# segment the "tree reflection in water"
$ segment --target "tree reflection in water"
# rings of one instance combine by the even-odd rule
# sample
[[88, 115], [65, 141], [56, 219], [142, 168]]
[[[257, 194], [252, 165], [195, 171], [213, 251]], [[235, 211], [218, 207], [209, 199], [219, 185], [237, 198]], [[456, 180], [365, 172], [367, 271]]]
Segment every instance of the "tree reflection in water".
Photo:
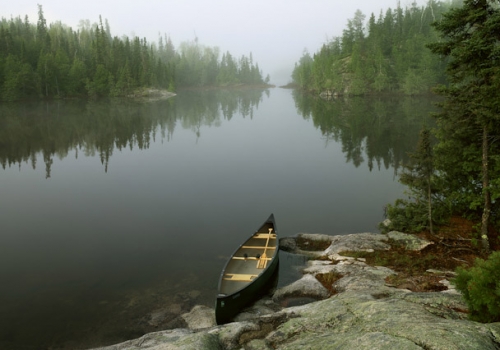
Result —
[[306, 119], [312, 118], [314, 124], [321, 132], [327, 143], [331, 140], [341, 143], [347, 162], [351, 162], [358, 168], [366, 159], [370, 172], [375, 165], [380, 169], [382, 165], [387, 169], [392, 166], [396, 172], [403, 163], [408, 160], [408, 153], [413, 151], [417, 143], [419, 131], [424, 124], [432, 126], [434, 121], [430, 113], [436, 111], [435, 100], [428, 97], [409, 97], [405, 96], [383, 97], [359, 97], [339, 98], [328, 101], [318, 98], [305, 95], [295, 90], [293, 94], [298, 113]]
[[29, 163], [34, 170], [37, 165], [37, 155], [42, 154], [46, 169], [46, 178], [50, 178], [54, 155], [63, 160], [73, 151], [76, 159], [81, 152], [86, 156], [98, 155], [107, 173], [110, 158], [115, 150], [137, 147], [142, 150], [150, 147], [151, 140], [160, 130], [162, 139], [170, 140], [178, 123], [182, 128], [193, 130], [199, 139], [202, 126], [219, 126], [222, 120], [230, 120], [236, 113], [252, 118], [254, 109], [258, 107], [265, 91], [269, 96], [269, 91], [260, 89], [237, 89], [232, 90], [183, 91], [175, 97], [165, 100], [150, 102], [141, 102], [124, 99], [110, 99], [95, 101], [78, 100], [31, 102], [20, 104], [12, 104], [0, 105], [0, 162], [3, 168], [10, 167], [16, 164], [21, 168], [22, 163]]

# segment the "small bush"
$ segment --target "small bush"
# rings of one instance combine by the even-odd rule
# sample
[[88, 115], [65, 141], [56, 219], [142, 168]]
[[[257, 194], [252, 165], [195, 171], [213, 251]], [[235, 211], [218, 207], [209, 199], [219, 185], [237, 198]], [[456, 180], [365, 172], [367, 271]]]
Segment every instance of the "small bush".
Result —
[[487, 260], [476, 259], [474, 266], [469, 269], [457, 268], [457, 277], [451, 281], [462, 294], [468, 305], [471, 319], [480, 322], [495, 322], [500, 321], [500, 251], [496, 251], [491, 254]]
[[[394, 230], [407, 233], [417, 233], [428, 229], [429, 224], [428, 219], [428, 209], [424, 203], [410, 200], [397, 199], [393, 204], [388, 204], [385, 209], [385, 217], [390, 220], [390, 224], [386, 227], [382, 222], [379, 226], [381, 233], [386, 233]], [[438, 205], [435, 202], [433, 209], [433, 226], [438, 226], [447, 223], [451, 214], [449, 207], [442, 203]]]
[[428, 219], [428, 213], [426, 207], [413, 202], [400, 199], [397, 199], [394, 204], [388, 204], [386, 208], [386, 216], [391, 222], [389, 226], [387, 227], [380, 226], [379, 229], [384, 233], [394, 230], [411, 233], [421, 232], [427, 227]]

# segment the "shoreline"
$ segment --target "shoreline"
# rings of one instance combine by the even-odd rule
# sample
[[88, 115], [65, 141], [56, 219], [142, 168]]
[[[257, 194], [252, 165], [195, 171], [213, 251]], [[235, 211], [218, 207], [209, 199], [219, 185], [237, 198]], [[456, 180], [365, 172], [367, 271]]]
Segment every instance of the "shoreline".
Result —
[[149, 333], [137, 339], [93, 350], [184, 349], [300, 349], [306, 346], [311, 348], [380, 349], [466, 349], [470, 348], [495, 349], [500, 341], [500, 323], [483, 324], [467, 320], [467, 307], [462, 297], [449, 283], [452, 271], [430, 270], [426, 272], [439, 277], [444, 289], [439, 292], [414, 292], [405, 288], [399, 288], [387, 282], [387, 278], [397, 274], [392, 268], [368, 265], [365, 258], [345, 256], [342, 252], [381, 252], [403, 247], [407, 252], [418, 252], [435, 244], [419, 237], [394, 231], [387, 234], [361, 233], [338, 236], [304, 233], [280, 239], [280, 249], [295, 254], [306, 254], [310, 259], [300, 279], [275, 291], [241, 312], [232, 323], [216, 326], [214, 308], [197, 305], [190, 312], [180, 316], [188, 327]]

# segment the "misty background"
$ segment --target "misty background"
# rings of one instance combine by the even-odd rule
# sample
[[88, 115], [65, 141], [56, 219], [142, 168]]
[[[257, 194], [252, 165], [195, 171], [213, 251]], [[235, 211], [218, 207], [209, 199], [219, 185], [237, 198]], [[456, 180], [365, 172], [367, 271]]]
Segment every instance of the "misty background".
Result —
[[410, 6], [414, 2], [420, 6], [428, 2], [423, 0], [413, 1], [381, 0], [377, 1], [355, 0], [346, 1], [336, 0], [218, 0], [214, 1], [188, 0], [99, 1], [93, 0], [70, 2], [63, 0], [19, 0], [2, 3], [1, 17], [8, 18], [28, 15], [30, 23], [36, 23], [38, 16], [37, 4], [42, 5], [47, 24], [58, 21], [77, 30], [81, 20], [89, 20], [91, 24], [98, 22], [101, 14], [103, 21], [107, 19], [112, 29], [112, 36], [138, 36], [157, 43], [159, 35], [169, 35], [176, 49], [181, 42], [192, 41], [197, 38], [202, 45], [220, 47], [221, 52], [230, 51], [233, 56], [238, 58], [251, 52], [265, 77], [268, 73], [273, 84], [282, 85], [291, 81], [290, 76], [295, 63], [299, 60], [305, 50], [313, 54], [332, 37], [341, 36], [349, 19], [353, 18], [356, 10], [361, 10], [367, 20], [372, 12], [376, 16], [390, 8]]

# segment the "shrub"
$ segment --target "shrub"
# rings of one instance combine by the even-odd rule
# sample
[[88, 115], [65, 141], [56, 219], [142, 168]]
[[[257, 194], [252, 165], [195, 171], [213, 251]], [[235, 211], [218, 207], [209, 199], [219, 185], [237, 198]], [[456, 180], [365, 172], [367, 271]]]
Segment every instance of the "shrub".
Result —
[[[385, 208], [385, 217], [390, 220], [390, 224], [387, 227], [383, 222], [379, 226], [381, 233], [386, 233], [394, 230], [407, 233], [418, 233], [428, 229], [429, 224], [428, 217], [428, 209], [425, 203], [410, 200], [398, 199], [392, 204], [388, 204]], [[447, 204], [436, 200], [433, 209], [433, 224], [439, 226], [447, 223], [452, 212]]]
[[383, 234], [394, 230], [409, 233], [415, 233], [423, 231], [427, 227], [428, 217], [427, 208], [414, 202], [398, 199], [397, 199], [394, 204], [388, 204], [385, 209], [385, 216], [392, 222], [386, 227], [379, 224], [379, 228]]
[[457, 268], [457, 277], [451, 281], [462, 294], [468, 305], [471, 319], [480, 322], [495, 322], [500, 321], [500, 251], [496, 251], [491, 254], [487, 260], [480, 259], [476, 259], [474, 266], [469, 269]]

